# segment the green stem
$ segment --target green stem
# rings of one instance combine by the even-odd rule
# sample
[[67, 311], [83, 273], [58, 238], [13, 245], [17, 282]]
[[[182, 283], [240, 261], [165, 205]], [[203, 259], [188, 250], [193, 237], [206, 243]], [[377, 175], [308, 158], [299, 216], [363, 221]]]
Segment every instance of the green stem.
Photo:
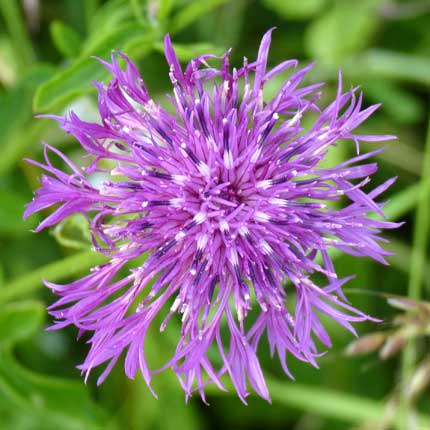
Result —
[[[273, 401], [299, 410], [318, 415], [322, 417], [335, 419], [348, 423], [362, 424], [363, 423], [374, 423], [375, 427], [370, 427], [376, 429], [383, 418], [385, 414], [385, 407], [384, 403], [354, 395], [326, 388], [322, 388], [293, 382], [283, 383], [271, 378], [266, 378]], [[205, 390], [212, 395], [226, 395], [211, 383]], [[396, 429], [403, 430], [401, 417], [399, 413], [395, 418], [393, 424]], [[427, 422], [426, 417], [418, 415], [418, 428], [424, 429]], [[236, 392], [228, 385], [229, 390], [228, 393], [232, 395]]]
[[[422, 292], [424, 284], [426, 265], [426, 250], [430, 227], [429, 225], [430, 213], [430, 120], [429, 123], [426, 143], [424, 151], [422, 176], [417, 194], [418, 199], [417, 203], [413, 236], [413, 243], [409, 275], [408, 290], [408, 297], [417, 301], [421, 300]], [[416, 340], [410, 340], [404, 349], [402, 359], [402, 377], [401, 390], [405, 428], [414, 428], [408, 426], [413, 416], [413, 402], [408, 392], [408, 387], [416, 365], [417, 355]]]
[[13, 0], [0, 0], [0, 12], [3, 16], [7, 29], [12, 41], [16, 55], [15, 57], [17, 62], [18, 69], [18, 73], [26, 73], [30, 64], [34, 61], [35, 57], [32, 45], [25, 26], [19, 6], [20, 2]]
[[101, 254], [91, 251], [85, 251], [41, 267], [29, 273], [23, 275], [13, 280], [1, 288], [0, 293], [0, 302], [8, 301], [32, 293], [42, 285], [42, 278], [50, 279], [48, 281], [56, 282], [77, 274], [90, 268], [106, 261], [106, 257]]

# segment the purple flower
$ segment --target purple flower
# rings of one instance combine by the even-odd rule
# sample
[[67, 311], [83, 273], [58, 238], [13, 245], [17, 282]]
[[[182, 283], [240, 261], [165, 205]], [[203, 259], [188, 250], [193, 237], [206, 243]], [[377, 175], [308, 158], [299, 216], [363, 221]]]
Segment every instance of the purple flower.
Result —
[[[114, 76], [108, 85], [97, 83], [100, 124], [85, 122], [72, 112], [66, 117], [53, 117], [78, 140], [92, 162], [80, 169], [58, 150], [45, 144], [45, 165], [29, 160], [46, 171], [34, 200], [28, 204], [25, 217], [56, 204], [56, 209], [36, 228], [37, 232], [79, 212], [90, 220], [94, 248], [111, 259], [83, 278], [66, 285], [45, 284], [61, 298], [48, 309], [55, 319], [54, 330], [73, 324], [81, 335], [91, 331], [90, 350], [80, 369], [87, 374], [97, 365], [108, 363], [98, 382], [102, 382], [119, 358], [125, 353], [125, 374], [132, 379], [139, 368], [149, 388], [153, 374], [171, 367], [188, 396], [197, 389], [205, 401], [204, 387], [211, 382], [224, 389], [220, 376], [228, 373], [242, 402], [248, 394], [246, 381], [264, 399], [271, 400], [257, 355], [260, 340], [265, 332], [273, 355], [277, 354], [285, 372], [291, 377], [286, 362], [287, 353], [316, 366], [317, 350], [315, 339], [330, 348], [330, 339], [319, 318], [323, 313], [355, 334], [351, 323], [372, 318], [349, 305], [340, 287], [350, 278], [338, 279], [328, 250], [334, 248], [352, 255], [367, 256], [385, 264], [386, 253], [378, 243], [380, 229], [395, 228], [397, 224], [368, 217], [372, 213], [385, 216], [375, 199], [393, 183], [393, 178], [370, 191], [363, 191], [378, 164], [365, 161], [382, 149], [359, 155], [359, 141], [375, 142], [393, 139], [390, 135], [355, 135], [354, 130], [378, 108], [377, 104], [362, 110], [362, 94], [355, 88], [343, 92], [340, 74], [336, 99], [321, 111], [316, 105], [322, 84], [299, 86], [312, 64], [293, 72], [271, 100], [264, 100], [264, 84], [285, 70], [297, 67], [297, 60], [288, 60], [267, 71], [267, 59], [272, 30], [264, 34], [255, 63], [244, 60], [243, 68], [230, 70], [228, 52], [220, 58], [208, 54], [193, 59], [183, 71], [167, 35], [164, 46], [174, 92], [168, 97], [172, 105], [166, 110], [151, 98], [135, 65], [122, 53], [113, 53], [111, 63], [99, 60]], [[150, 369], [145, 358], [145, 339], [155, 318], [163, 332], [171, 317], [178, 328], [178, 342], [171, 359], [159, 369]], [[320, 166], [330, 148], [342, 140], [355, 141], [358, 155], [334, 167]], [[69, 173], [57, 169], [50, 160], [53, 154], [62, 160]], [[317, 119], [305, 130], [301, 119], [311, 111]], [[94, 185], [94, 173], [107, 177], [101, 186]], [[318, 273], [326, 278], [325, 286], [317, 286], [314, 275]], [[341, 209], [331, 203], [340, 199], [345, 203]], [[212, 344], [218, 360], [208, 353]], [[220, 69], [207, 64], [220, 61]], [[125, 71], [119, 65], [125, 60]]]

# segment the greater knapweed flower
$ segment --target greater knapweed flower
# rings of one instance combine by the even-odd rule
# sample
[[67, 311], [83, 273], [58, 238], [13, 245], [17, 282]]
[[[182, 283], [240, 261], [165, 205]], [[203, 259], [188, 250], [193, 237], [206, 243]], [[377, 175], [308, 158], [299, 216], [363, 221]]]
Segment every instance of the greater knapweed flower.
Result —
[[[347, 303], [340, 287], [350, 278], [338, 279], [330, 254], [330, 248], [358, 256], [368, 256], [384, 264], [387, 253], [378, 243], [380, 230], [398, 225], [368, 216], [374, 212], [383, 217], [382, 204], [374, 200], [393, 183], [393, 178], [369, 191], [369, 178], [377, 169], [377, 163], [359, 164], [381, 150], [359, 155], [360, 141], [375, 142], [394, 138], [388, 135], [362, 135], [353, 133], [379, 106], [375, 105], [362, 110], [362, 96], [355, 87], [343, 92], [340, 76], [336, 99], [321, 111], [316, 104], [322, 84], [299, 86], [312, 64], [291, 73], [272, 100], [265, 100], [264, 85], [280, 73], [297, 66], [297, 60], [287, 60], [268, 71], [267, 61], [272, 29], [263, 36], [256, 61], [245, 61], [240, 69], [230, 68], [228, 51], [222, 58], [206, 54], [193, 59], [183, 71], [167, 35], [164, 46], [174, 92], [168, 96], [172, 107], [165, 109], [151, 98], [135, 65], [122, 53], [113, 53], [111, 63], [99, 60], [114, 76], [107, 86], [96, 82], [100, 123], [84, 122], [75, 113], [55, 118], [66, 132], [74, 136], [92, 161], [81, 168], [55, 148], [45, 144], [45, 164], [29, 161], [45, 170], [34, 200], [27, 207], [25, 217], [54, 205], [59, 205], [37, 228], [37, 232], [77, 213], [87, 215], [95, 249], [111, 259], [83, 278], [66, 285], [46, 284], [60, 299], [48, 309], [55, 319], [54, 330], [74, 324], [81, 334], [92, 332], [90, 351], [80, 369], [87, 374], [96, 366], [108, 363], [98, 382], [102, 382], [124, 352], [126, 376], [133, 379], [139, 368], [149, 388], [153, 374], [171, 367], [188, 396], [197, 389], [205, 400], [204, 387], [211, 382], [224, 389], [220, 376], [228, 374], [240, 398], [244, 401], [248, 384], [264, 399], [271, 400], [257, 355], [260, 340], [265, 333], [273, 356], [276, 352], [285, 372], [291, 376], [286, 363], [287, 353], [315, 366], [318, 353], [315, 340], [330, 348], [330, 339], [319, 318], [325, 314], [354, 333], [351, 323], [371, 318]], [[145, 339], [155, 318], [163, 331], [171, 318], [176, 319], [178, 342], [170, 360], [158, 369], [150, 369], [145, 358]], [[331, 146], [348, 144], [339, 140], [354, 141], [358, 155], [333, 167], [321, 166]], [[54, 167], [50, 159], [53, 154], [61, 159], [68, 173]], [[312, 110], [315, 120], [306, 130], [301, 120]], [[94, 173], [107, 177], [101, 185], [94, 185]], [[326, 278], [325, 286], [316, 285], [316, 273]], [[220, 61], [219, 69], [207, 64]], [[330, 203], [340, 200], [343, 208]], [[119, 65], [124, 59], [125, 71]]]

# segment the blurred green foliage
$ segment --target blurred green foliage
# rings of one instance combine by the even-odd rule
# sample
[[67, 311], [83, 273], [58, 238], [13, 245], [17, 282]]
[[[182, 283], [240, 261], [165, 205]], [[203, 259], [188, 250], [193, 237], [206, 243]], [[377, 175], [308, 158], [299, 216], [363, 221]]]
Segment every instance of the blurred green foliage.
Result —
[[[298, 382], [289, 381], [264, 349], [261, 354], [273, 398], [272, 406], [251, 395], [247, 408], [234, 395], [209, 388], [211, 407], [204, 407], [198, 398], [185, 405], [183, 395], [173, 374], [160, 375], [153, 384], [160, 400], [154, 400], [141, 378], [127, 381], [119, 365], [101, 388], [96, 388], [93, 377], [84, 385], [75, 366], [81, 362], [88, 346], [75, 340], [76, 331], [48, 332], [45, 306], [54, 299], [42, 286], [41, 277], [61, 282], [83, 274], [104, 259], [89, 250], [88, 224], [81, 216], [64, 221], [61, 226], [34, 237], [30, 231], [39, 221], [37, 217], [21, 222], [23, 206], [37, 186], [39, 171], [21, 160], [25, 157], [40, 157], [42, 139], [62, 148], [77, 160], [81, 154], [77, 145], [51, 121], [33, 118], [36, 113], [61, 113], [72, 107], [87, 119], [93, 119], [97, 108], [92, 81], [107, 79], [107, 72], [90, 56], [109, 57], [112, 50], [123, 50], [139, 64], [145, 80], [157, 100], [169, 91], [167, 69], [162, 57], [162, 37], [169, 31], [182, 62], [204, 52], [220, 53], [233, 46], [233, 58], [239, 65], [243, 55], [253, 59], [263, 32], [276, 25], [270, 57], [272, 66], [286, 57], [318, 62], [310, 78], [327, 81], [327, 96], [334, 95], [338, 69], [342, 67], [346, 85], [362, 85], [368, 103], [383, 102], [384, 106], [365, 127], [367, 131], [397, 134], [400, 142], [391, 143], [389, 149], [379, 156], [380, 168], [377, 179], [381, 181], [395, 175], [400, 177], [388, 197], [387, 212], [391, 219], [407, 220], [405, 227], [391, 233], [388, 248], [396, 252], [388, 269], [371, 261], [335, 255], [340, 275], [357, 274], [349, 286], [351, 302], [370, 313], [388, 322], [393, 311], [383, 298], [370, 292], [396, 293], [429, 300], [428, 248], [429, 192], [429, 144], [425, 145], [430, 74], [430, 6], [426, 0], [193, 0], [0, 0], [0, 383], [0, 429], [34, 430], [157, 429], [213, 429], [217, 428], [326, 430], [365, 429], [430, 429], [426, 416], [430, 407], [430, 399], [400, 402], [408, 413], [417, 406], [417, 427], [410, 427], [400, 408], [395, 410], [391, 424], [384, 428], [393, 393], [403, 385], [398, 372], [402, 368], [403, 381], [411, 376], [419, 357], [428, 351], [428, 342], [413, 340], [405, 350], [402, 366], [398, 357], [381, 363], [376, 355], [349, 358], [343, 353], [351, 335], [327, 322], [335, 347], [320, 360], [320, 371], [291, 360], [289, 364]], [[173, 342], [154, 331], [146, 348], [155, 360], [166, 357]], [[343, 147], [331, 155], [333, 163], [348, 156], [354, 148]], [[367, 324], [358, 328], [361, 333], [375, 331], [375, 325]]]

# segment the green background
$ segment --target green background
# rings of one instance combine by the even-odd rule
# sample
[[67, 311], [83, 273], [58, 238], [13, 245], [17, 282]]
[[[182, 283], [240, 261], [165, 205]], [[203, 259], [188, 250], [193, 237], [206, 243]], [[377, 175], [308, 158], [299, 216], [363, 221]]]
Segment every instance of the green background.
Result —
[[[428, 350], [428, 340], [412, 341], [402, 353], [382, 362], [376, 353], [349, 356], [344, 352], [353, 337], [329, 321], [325, 324], [333, 338], [334, 348], [319, 360], [320, 370], [290, 359], [289, 364], [297, 382], [290, 381], [263, 348], [260, 355], [273, 400], [272, 406], [251, 394], [248, 406], [242, 404], [234, 393], [208, 388], [209, 408], [196, 396], [187, 404], [172, 371], [154, 378], [158, 401], [152, 397], [140, 376], [131, 382], [118, 364], [103, 386], [95, 387], [96, 370], [85, 386], [75, 366], [82, 362], [88, 348], [84, 340], [76, 342], [76, 329], [70, 328], [56, 333], [43, 330], [51, 322], [44, 308], [55, 299], [41, 284], [41, 278], [62, 282], [81, 276], [103, 259], [89, 250], [87, 226], [79, 216], [69, 220], [59, 228], [33, 235], [31, 231], [41, 218], [36, 215], [22, 222], [23, 207], [38, 186], [39, 170], [23, 161], [23, 157], [40, 158], [43, 140], [67, 152], [72, 159], [79, 160], [81, 147], [62, 132], [53, 121], [33, 118], [35, 113], [60, 113], [72, 108], [88, 120], [96, 118], [95, 92], [90, 82], [109, 78], [102, 67], [89, 56], [108, 57], [112, 49], [121, 49], [138, 63], [145, 82], [156, 100], [163, 100], [169, 90], [168, 71], [162, 53], [162, 38], [169, 31], [182, 62], [204, 52], [221, 53], [233, 46], [232, 62], [239, 66], [243, 56], [255, 59], [262, 33], [276, 25], [269, 60], [270, 66], [288, 58], [298, 58], [304, 64], [312, 60], [318, 61], [308, 80], [327, 82], [323, 104], [335, 95], [338, 68], [343, 68], [346, 87], [359, 84], [365, 93], [365, 104], [383, 102], [383, 106], [362, 128], [362, 132], [396, 134], [400, 139], [386, 144], [387, 150], [377, 157], [380, 168], [372, 183], [379, 183], [395, 175], [400, 178], [385, 195], [389, 219], [407, 221], [402, 228], [388, 233], [391, 266], [384, 267], [368, 259], [337, 256], [335, 262], [339, 275], [357, 274], [345, 289], [352, 304], [385, 321], [379, 325], [367, 323], [357, 326], [360, 334], [393, 329], [391, 319], [396, 311], [379, 292], [406, 295], [414, 299], [429, 300], [428, 246], [429, 228], [429, 144], [426, 140], [430, 62], [430, 6], [428, 1], [359, 0], [201, 0], [46, 0], [34, 1], [0, 0], [0, 430], [185, 429], [258, 429], [323, 430], [413, 428], [399, 411], [410, 411], [415, 403], [419, 412], [417, 430], [430, 429], [428, 394], [414, 402], [395, 398], [404, 382], [412, 377], [416, 363]], [[154, 330], [148, 341], [149, 360], [155, 363], [164, 358], [171, 344]], [[353, 145], [348, 143], [331, 152], [328, 163], [337, 163], [354, 153]], [[392, 423], [384, 427], [382, 418], [394, 408]], [[267, 96], [281, 85], [281, 79], [268, 84]], [[374, 144], [363, 145], [364, 151], [379, 146]]]

